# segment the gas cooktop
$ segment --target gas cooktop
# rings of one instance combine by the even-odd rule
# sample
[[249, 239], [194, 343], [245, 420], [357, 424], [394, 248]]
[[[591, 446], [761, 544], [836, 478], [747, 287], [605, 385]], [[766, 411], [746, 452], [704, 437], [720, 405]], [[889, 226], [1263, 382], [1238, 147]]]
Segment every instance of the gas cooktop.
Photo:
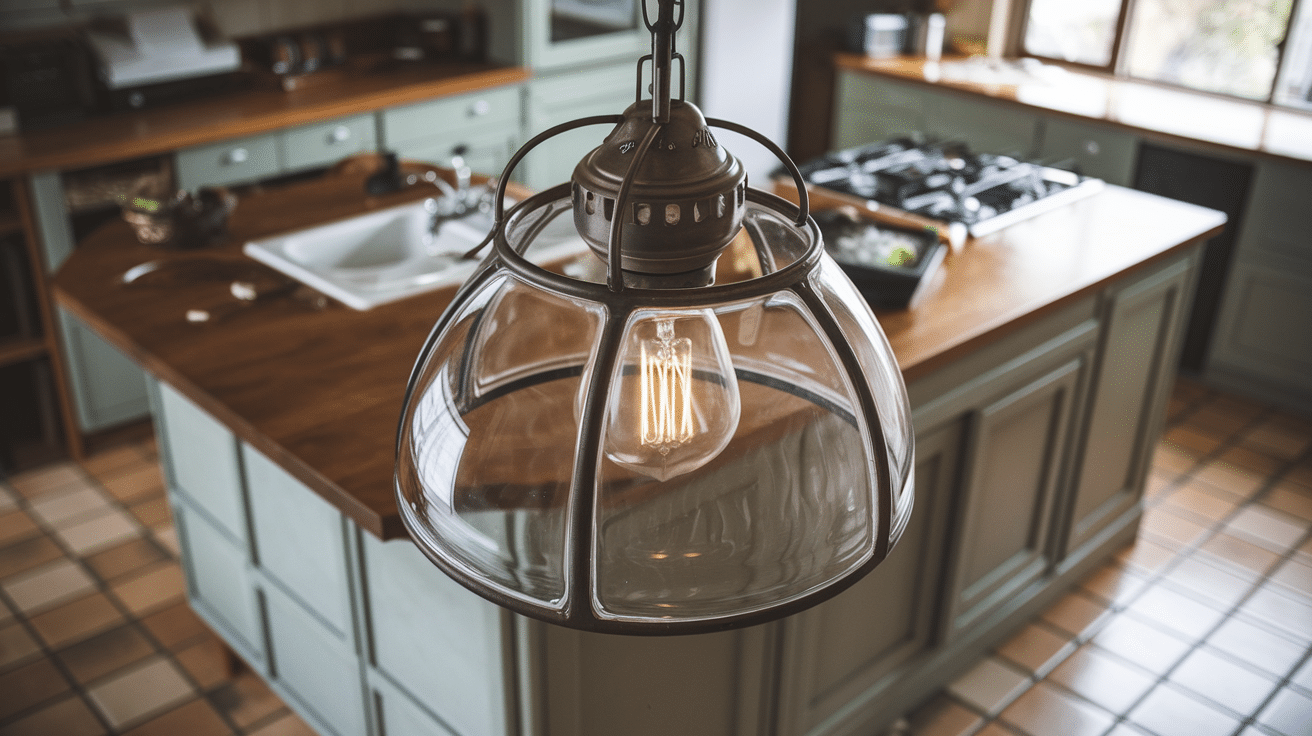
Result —
[[1024, 219], [1096, 192], [1104, 186], [1101, 180], [1003, 155], [971, 152], [964, 144], [951, 142], [919, 143], [908, 138], [900, 138], [833, 153], [799, 166], [808, 183], [945, 223], [962, 223], [972, 236], [982, 236]]

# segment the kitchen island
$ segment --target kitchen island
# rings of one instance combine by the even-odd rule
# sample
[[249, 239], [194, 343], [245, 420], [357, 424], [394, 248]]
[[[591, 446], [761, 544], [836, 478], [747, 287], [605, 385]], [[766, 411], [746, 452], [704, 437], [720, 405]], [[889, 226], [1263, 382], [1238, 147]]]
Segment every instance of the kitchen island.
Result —
[[[447, 289], [358, 313], [291, 287], [240, 252], [244, 241], [425, 196], [423, 189], [365, 198], [361, 176], [345, 175], [272, 190], [240, 202], [224, 241], [206, 249], [165, 251], [136, 243], [125, 223], [111, 222], [79, 245], [55, 278], [56, 299], [151, 373], [158, 431], [193, 607], [322, 734], [871, 734], [943, 684], [1134, 537], [1148, 460], [1160, 427], [1201, 242], [1223, 227], [1221, 214], [1117, 187], [967, 244], [951, 255], [914, 310], [878, 314], [909, 385], [917, 438], [916, 511], [899, 547], [870, 577], [826, 604], [779, 622], [728, 633], [672, 638], [630, 638], [584, 634], [523, 619], [486, 603], [440, 574], [404, 537], [390, 486], [395, 430], [409, 369], [429, 329], [453, 294]], [[238, 301], [229, 289], [237, 279], [265, 294], [253, 302]], [[121, 276], [147, 261], [156, 266], [129, 284]]]

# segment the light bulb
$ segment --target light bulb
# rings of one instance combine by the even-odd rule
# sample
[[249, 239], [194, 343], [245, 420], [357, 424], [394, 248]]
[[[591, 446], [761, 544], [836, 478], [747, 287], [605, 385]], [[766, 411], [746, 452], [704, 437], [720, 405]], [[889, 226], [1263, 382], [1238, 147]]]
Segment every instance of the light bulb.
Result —
[[737, 429], [740, 413], [739, 389], [724, 335], [712, 310], [649, 310], [636, 313], [630, 322], [614, 380], [620, 389], [612, 392], [607, 421], [606, 456], [617, 464], [651, 478], [663, 481], [697, 469], [714, 459], [728, 444]]

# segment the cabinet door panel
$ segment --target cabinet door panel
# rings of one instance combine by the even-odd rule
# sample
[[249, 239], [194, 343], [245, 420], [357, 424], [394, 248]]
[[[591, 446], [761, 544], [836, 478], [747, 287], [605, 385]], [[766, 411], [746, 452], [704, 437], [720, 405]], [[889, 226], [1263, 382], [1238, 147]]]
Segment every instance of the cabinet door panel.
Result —
[[365, 582], [372, 636], [372, 663], [405, 690], [428, 706], [457, 732], [469, 736], [504, 733], [506, 727], [502, 650], [502, 610], [461, 587], [436, 568], [408, 541], [381, 542], [366, 534], [363, 545]]
[[196, 503], [234, 540], [244, 544], [247, 537], [247, 517], [236, 440], [227, 429], [167, 384], [159, 384], [163, 439], [170, 486]]
[[1254, 383], [1267, 383], [1292, 395], [1305, 404], [1312, 402], [1312, 325], [1305, 316], [1312, 313], [1312, 276], [1255, 263], [1239, 263], [1231, 273], [1212, 352], [1210, 368], [1220, 367], [1243, 375]]
[[932, 643], [943, 548], [945, 544], [946, 511], [955, 486], [961, 435], [959, 421], [916, 438], [915, 505], [911, 520], [901, 540], [884, 562], [859, 583], [830, 601], [786, 620], [784, 679], [781, 691], [789, 694], [783, 717], [795, 733], [805, 733], [852, 701], [872, 702], [896, 682], [898, 669], [928, 649]]
[[973, 445], [964, 478], [961, 503], [955, 514], [962, 522], [958, 534], [949, 622], [950, 632], [959, 632], [987, 612], [999, 606], [1045, 572], [1052, 504], [1062, 472], [1071, 411], [1086, 359], [1081, 355], [993, 400], [972, 416]]
[[269, 617], [270, 670], [275, 681], [289, 692], [298, 704], [309, 710], [321, 732], [349, 736], [366, 733], [364, 693], [359, 662], [352, 647], [340, 640], [292, 599], [275, 587], [265, 587], [265, 593]]
[[1134, 136], [1114, 130], [1080, 123], [1061, 118], [1049, 118], [1044, 121], [1043, 141], [1041, 155], [1047, 161], [1073, 160], [1082, 174], [1099, 178], [1121, 186], [1130, 186], [1132, 182], [1138, 143]]
[[259, 562], [262, 569], [275, 578], [332, 627], [337, 638], [349, 641], [351, 622], [348, 582], [346, 578], [347, 560], [342, 514], [261, 454], [247, 446], [242, 446], [242, 454], [248, 484], [252, 522]]
[[391, 684], [383, 677], [375, 675], [373, 692], [377, 716], [379, 722], [376, 726], [377, 732], [390, 736], [457, 736], [448, 729], [416, 702]]
[[1036, 150], [1037, 117], [1027, 112], [996, 103], [970, 99], [950, 94], [938, 93], [926, 97], [925, 110], [926, 129], [931, 135], [951, 140], [965, 141], [973, 151], [1030, 157]]
[[309, 125], [286, 131], [282, 136], [286, 170], [290, 171], [328, 165], [352, 154], [375, 149], [376, 141], [374, 114], [365, 114], [318, 124]]
[[145, 375], [141, 368], [77, 319], [61, 309], [59, 315], [63, 346], [66, 353], [79, 424], [82, 430], [92, 432], [143, 417], [149, 413]]
[[[633, 103], [635, 88], [634, 67], [631, 62], [557, 76], [532, 79], [528, 84], [528, 129], [535, 133], [576, 118], [595, 115], [620, 114]], [[598, 146], [609, 132], [606, 126], [589, 126], [564, 133], [544, 143], [527, 156], [524, 162], [524, 180], [533, 189], [542, 189], [569, 180], [576, 164], [589, 152]]]
[[257, 599], [249, 572], [247, 555], [202, 515], [194, 512], [188, 503], [174, 501], [173, 508], [188, 579], [188, 593], [193, 607], [213, 624], [236, 651], [255, 663], [263, 661], [263, 639]]
[[1173, 369], [1178, 350], [1181, 312], [1189, 282], [1191, 261], [1178, 261], [1166, 269], [1114, 295], [1104, 320], [1104, 337], [1086, 434], [1083, 459], [1069, 515], [1071, 526], [1065, 546], [1067, 555], [1095, 537], [1099, 531], [1138, 501], [1166, 398], [1165, 374]]

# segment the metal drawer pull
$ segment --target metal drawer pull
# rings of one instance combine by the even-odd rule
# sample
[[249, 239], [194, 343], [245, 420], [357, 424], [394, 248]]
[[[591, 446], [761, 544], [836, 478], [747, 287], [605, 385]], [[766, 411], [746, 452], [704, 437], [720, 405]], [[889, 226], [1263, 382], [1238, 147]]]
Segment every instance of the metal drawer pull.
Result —
[[1100, 144], [1095, 140], [1089, 139], [1084, 141], [1084, 149], [1087, 154], [1093, 156], [1099, 155], [1100, 151]]
[[489, 113], [491, 107], [489, 102], [484, 99], [480, 99], [471, 104], [469, 108], [469, 117], [477, 117], [485, 115]]
[[247, 161], [249, 157], [249, 151], [245, 148], [236, 148], [229, 151], [226, 155], [224, 159], [225, 164], [230, 165], [243, 163]]
[[328, 137], [328, 144], [335, 144], [347, 141], [351, 136], [351, 132], [350, 128], [344, 125], [339, 125], [332, 130]]

